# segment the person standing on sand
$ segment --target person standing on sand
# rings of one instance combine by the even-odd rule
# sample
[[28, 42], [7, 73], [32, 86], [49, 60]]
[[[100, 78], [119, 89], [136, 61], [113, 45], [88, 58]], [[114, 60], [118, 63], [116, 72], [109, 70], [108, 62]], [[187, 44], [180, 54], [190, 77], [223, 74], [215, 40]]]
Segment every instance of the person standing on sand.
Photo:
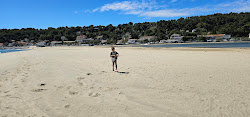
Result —
[[119, 55], [119, 53], [115, 51], [115, 48], [113, 47], [111, 48], [112, 52], [111, 51], [110, 55], [113, 65], [113, 72], [114, 70], [114, 63], [116, 67], [116, 72], [117, 70], [117, 59]]

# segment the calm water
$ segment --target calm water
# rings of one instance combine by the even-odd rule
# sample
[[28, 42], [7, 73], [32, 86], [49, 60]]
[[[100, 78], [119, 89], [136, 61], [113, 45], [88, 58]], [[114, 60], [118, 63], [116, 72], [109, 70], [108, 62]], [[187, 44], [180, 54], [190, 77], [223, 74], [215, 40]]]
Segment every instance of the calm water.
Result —
[[2, 53], [15, 52], [20, 51], [24, 51], [26, 49], [0, 49], [0, 55]]
[[173, 44], [157, 45], [140, 45], [140, 47], [193, 47], [208, 48], [249, 48], [250, 46], [250, 42], [239, 42], [235, 43], [210, 43], [194, 44]]

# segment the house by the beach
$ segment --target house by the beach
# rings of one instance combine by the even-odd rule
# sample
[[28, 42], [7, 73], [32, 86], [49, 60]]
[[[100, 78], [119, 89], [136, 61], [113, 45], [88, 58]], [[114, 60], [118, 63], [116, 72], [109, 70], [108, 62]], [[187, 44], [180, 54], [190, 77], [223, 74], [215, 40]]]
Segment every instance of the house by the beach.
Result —
[[103, 44], [107, 43], [107, 40], [103, 40], [105, 39], [101, 40], [102, 45]]
[[61, 40], [65, 41], [68, 40], [65, 36], [61, 36]]
[[193, 28], [192, 33], [196, 32], [196, 29], [194, 29]]
[[94, 41], [94, 39], [90, 38], [86, 39], [83, 39], [82, 42], [85, 43], [90, 43]]
[[172, 43], [182, 43], [183, 42], [182, 39], [184, 37], [179, 34], [173, 34], [171, 35], [169, 40], [167, 40], [167, 42]]
[[63, 41], [63, 44], [70, 45], [75, 45], [76, 43], [76, 41]]
[[29, 42], [30, 40], [27, 38], [24, 39], [25, 42]]
[[160, 40], [159, 44], [160, 43], [168, 43], [168, 40]]
[[52, 41], [50, 44], [51, 46], [62, 45], [64, 43], [61, 41]]
[[203, 36], [210, 40], [215, 41], [228, 41], [226, 40], [231, 38], [231, 35], [229, 34], [207, 34], [209, 35], [205, 35]]
[[8, 43], [8, 47], [13, 47], [14, 45], [14, 43]]
[[96, 37], [98, 40], [103, 40], [103, 36], [101, 35], [100, 35]]
[[208, 34], [210, 35], [206, 35], [203, 37], [214, 39], [227, 39], [231, 38], [231, 35], [227, 34]]
[[78, 43], [83, 43], [83, 40], [88, 38], [87, 37], [86, 35], [79, 35], [81, 36], [77, 36], [75, 41]]
[[22, 41], [18, 41], [14, 44], [17, 46], [26, 46], [26, 42]]
[[3, 43], [0, 43], [0, 47], [3, 47]]
[[139, 41], [138, 40], [138, 39], [129, 39], [127, 43], [130, 44], [134, 44]]
[[140, 41], [148, 40], [151, 41], [153, 40], [157, 37], [153, 36], [142, 36], [137, 40]]
[[119, 45], [124, 43], [124, 40], [122, 39], [119, 40], [118, 39], [116, 44]]
[[127, 34], [126, 32], [124, 36], [123, 34], [122, 37], [123, 40], [132, 38], [131, 33], [127, 32]]
[[129, 39], [127, 43], [128, 44], [134, 44], [139, 41], [138, 40], [138, 39]]
[[182, 40], [183, 37], [179, 34], [173, 34], [170, 36], [170, 40]]
[[46, 41], [42, 41], [35, 44], [39, 47], [45, 47], [46, 45]]

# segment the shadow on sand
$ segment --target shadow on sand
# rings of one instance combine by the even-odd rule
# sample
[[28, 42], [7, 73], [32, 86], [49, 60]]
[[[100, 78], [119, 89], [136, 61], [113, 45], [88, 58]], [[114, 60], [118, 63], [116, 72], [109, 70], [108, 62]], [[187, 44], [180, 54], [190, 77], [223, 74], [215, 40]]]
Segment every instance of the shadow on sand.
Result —
[[119, 71], [116, 73], [125, 74], [129, 74], [129, 72], [119, 72]]

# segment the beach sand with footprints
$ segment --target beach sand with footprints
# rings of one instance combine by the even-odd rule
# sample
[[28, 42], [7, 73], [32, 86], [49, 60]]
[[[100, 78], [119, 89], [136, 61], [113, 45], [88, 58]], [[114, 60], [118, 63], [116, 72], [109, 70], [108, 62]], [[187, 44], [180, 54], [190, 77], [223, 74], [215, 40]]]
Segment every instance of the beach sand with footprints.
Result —
[[48, 47], [44, 48], [37, 48], [27, 51], [0, 54], [0, 113], [1, 117], [168, 117], [213, 117], [217, 116], [238, 117], [246, 117], [250, 116], [250, 49], [236, 49], [176, 48], [141, 48], [119, 47], [116, 48], [120, 55], [118, 59], [118, 72], [113, 72], [111, 60], [109, 56], [111, 49], [108, 47]]

